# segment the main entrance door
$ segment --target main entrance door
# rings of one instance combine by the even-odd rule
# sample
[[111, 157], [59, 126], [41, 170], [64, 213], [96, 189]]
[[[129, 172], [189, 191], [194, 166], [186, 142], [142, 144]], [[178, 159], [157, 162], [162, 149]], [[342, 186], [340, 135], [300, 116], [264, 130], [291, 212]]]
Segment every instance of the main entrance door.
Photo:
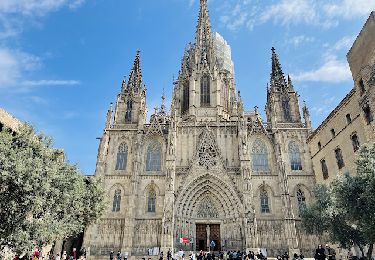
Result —
[[[206, 251], [210, 250], [219, 251], [221, 250], [221, 248], [220, 225], [218, 224], [197, 224], [196, 227], [196, 250], [201, 250]], [[209, 248], [207, 244], [214, 245], [214, 247]], [[209, 234], [209, 240], [207, 239]]]

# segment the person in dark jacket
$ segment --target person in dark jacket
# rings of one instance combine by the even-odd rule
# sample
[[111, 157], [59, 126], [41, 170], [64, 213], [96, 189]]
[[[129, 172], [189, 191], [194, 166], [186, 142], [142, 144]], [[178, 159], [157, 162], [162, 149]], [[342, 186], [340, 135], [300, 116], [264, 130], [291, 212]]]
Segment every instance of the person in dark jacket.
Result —
[[325, 253], [328, 259], [329, 260], [335, 260], [336, 258], [336, 253], [334, 249], [333, 248], [329, 248], [331, 247], [327, 244], [326, 243]]
[[316, 249], [314, 258], [317, 260], [325, 260], [326, 256], [325, 253], [325, 249], [321, 246], [323, 245], [318, 245], [318, 248]]

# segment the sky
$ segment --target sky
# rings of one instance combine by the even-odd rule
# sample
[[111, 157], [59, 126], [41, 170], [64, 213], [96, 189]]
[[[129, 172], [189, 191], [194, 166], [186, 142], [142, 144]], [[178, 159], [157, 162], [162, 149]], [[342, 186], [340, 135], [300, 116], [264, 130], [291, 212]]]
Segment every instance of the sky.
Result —
[[[115, 101], [124, 76], [128, 77], [137, 49], [141, 50], [141, 66], [147, 90], [147, 103], [149, 112], [160, 105], [163, 88], [169, 103], [172, 92], [172, 79], [178, 75], [184, 48], [188, 42], [194, 42], [200, 0], [0, 0], [0, 106], [21, 120], [31, 123], [37, 130], [51, 136], [55, 147], [64, 149], [69, 162], [78, 164], [84, 174], [94, 174], [98, 145], [97, 137], [102, 136], [106, 112], [110, 103]], [[219, 32], [232, 48], [236, 85], [244, 101], [246, 110], [251, 110], [258, 105], [263, 113], [266, 100], [266, 90], [271, 68], [271, 46], [276, 47], [285, 75], [290, 74], [301, 101], [306, 101], [311, 113], [313, 125], [315, 129], [350, 90], [354, 85], [346, 58], [347, 53], [369, 15], [375, 8], [374, 0], [208, 0], [213, 31]]]

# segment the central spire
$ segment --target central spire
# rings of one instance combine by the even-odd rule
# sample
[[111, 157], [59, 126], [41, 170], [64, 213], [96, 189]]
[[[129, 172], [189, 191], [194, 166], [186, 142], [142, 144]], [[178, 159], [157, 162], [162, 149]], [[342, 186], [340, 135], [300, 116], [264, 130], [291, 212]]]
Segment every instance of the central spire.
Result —
[[142, 89], [143, 85], [142, 72], [141, 73], [140, 60], [140, 52], [141, 51], [137, 50], [136, 56], [134, 61], [132, 69], [130, 73], [128, 83], [127, 88], [129, 91], [132, 90], [136, 92], [138, 92]]
[[210, 57], [210, 50], [212, 50], [212, 41], [211, 26], [208, 9], [207, 4], [207, 0], [200, 0], [200, 8], [198, 22], [195, 39], [196, 41], [196, 48], [198, 56], [197, 59], [200, 55], [200, 59], [202, 62], [205, 58], [208, 61]]

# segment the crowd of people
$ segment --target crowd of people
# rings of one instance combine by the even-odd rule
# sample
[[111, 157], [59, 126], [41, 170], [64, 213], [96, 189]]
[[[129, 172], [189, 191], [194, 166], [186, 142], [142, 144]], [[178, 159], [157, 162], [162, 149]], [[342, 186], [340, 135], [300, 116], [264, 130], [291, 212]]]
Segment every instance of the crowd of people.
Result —
[[63, 251], [60, 255], [60, 253], [54, 254], [52, 252], [48, 252], [45, 256], [37, 248], [30, 256], [28, 255], [24, 255], [20, 256], [16, 254], [13, 260], [86, 260], [86, 253], [85, 249], [80, 250], [80, 252], [76, 251], [78, 250], [73, 249], [71, 253], [67, 253], [67, 251]]

